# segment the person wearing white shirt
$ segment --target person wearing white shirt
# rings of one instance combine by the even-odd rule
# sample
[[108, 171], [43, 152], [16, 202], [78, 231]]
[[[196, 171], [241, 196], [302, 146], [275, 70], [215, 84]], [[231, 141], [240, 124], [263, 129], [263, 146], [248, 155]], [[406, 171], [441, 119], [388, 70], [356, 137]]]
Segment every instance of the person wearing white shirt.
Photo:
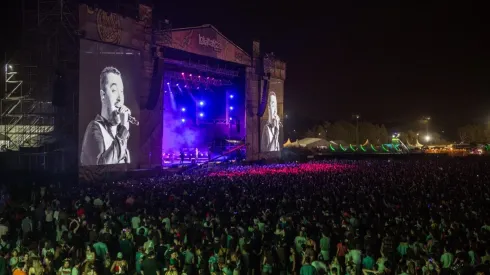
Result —
[[46, 223], [52, 223], [54, 218], [54, 212], [51, 208], [47, 208], [45, 211], [45, 219]]
[[132, 217], [131, 221], [132, 227], [135, 231], [136, 230], [139, 228], [141, 221], [140, 217], [138, 216], [140, 215], [135, 215], [137, 216]]
[[362, 253], [360, 249], [359, 245], [356, 245], [356, 249], [354, 249], [350, 250], [346, 256], [346, 261], [352, 261], [356, 267], [356, 270], [361, 270], [362, 257]]

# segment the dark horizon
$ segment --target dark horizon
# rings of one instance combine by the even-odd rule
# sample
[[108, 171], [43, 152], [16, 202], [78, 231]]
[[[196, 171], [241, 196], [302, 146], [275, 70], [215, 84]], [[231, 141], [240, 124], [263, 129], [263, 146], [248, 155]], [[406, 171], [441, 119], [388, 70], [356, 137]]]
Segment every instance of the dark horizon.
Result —
[[[377, 4], [357, 2], [328, 4], [321, 7], [297, 4], [251, 2], [241, 3], [217, 1], [190, 2], [172, 1], [159, 8], [159, 17], [169, 19], [174, 27], [188, 27], [211, 24], [246, 51], [250, 52], [253, 39], [260, 39], [263, 52], [273, 52], [287, 63], [287, 75], [285, 91], [285, 113], [291, 118], [311, 118], [317, 120], [350, 120], [352, 113], [360, 113], [363, 120], [388, 124], [408, 124], [424, 116], [431, 116], [435, 125], [454, 133], [458, 127], [468, 123], [487, 123], [489, 116], [490, 95], [489, 91], [490, 57], [487, 31], [490, 24], [474, 3], [459, 3], [455, 5], [411, 5], [387, 2]], [[20, 14], [20, 6], [8, 2], [9, 15]], [[19, 37], [17, 28], [11, 27], [3, 32], [6, 37]], [[2, 48], [13, 51], [18, 43], [14, 39]]]

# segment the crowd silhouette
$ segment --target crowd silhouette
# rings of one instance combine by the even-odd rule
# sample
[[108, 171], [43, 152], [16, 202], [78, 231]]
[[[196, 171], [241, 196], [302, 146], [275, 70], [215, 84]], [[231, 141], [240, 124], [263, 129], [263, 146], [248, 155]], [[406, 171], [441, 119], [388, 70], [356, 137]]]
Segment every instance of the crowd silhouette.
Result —
[[0, 274], [57, 275], [136, 274], [146, 275], [215, 274], [233, 275], [282, 274], [304, 275], [327, 274], [337, 275], [374, 274], [488, 274], [490, 261], [490, 184], [490, 166], [486, 159], [442, 159], [336, 161], [255, 166], [233, 166], [210, 172], [197, 171], [191, 174], [84, 185], [67, 182], [36, 182], [30, 187], [4, 186], [1, 193], [0, 248]]

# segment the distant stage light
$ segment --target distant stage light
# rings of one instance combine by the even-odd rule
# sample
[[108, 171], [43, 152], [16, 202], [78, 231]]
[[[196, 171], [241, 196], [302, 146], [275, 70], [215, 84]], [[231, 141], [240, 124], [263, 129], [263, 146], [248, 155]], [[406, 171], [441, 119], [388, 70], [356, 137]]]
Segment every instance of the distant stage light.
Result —
[[183, 87], [187, 88], [189, 86], [186, 85]]
[[177, 86], [179, 86], [178, 82], [176, 85]]
[[182, 71], [181, 75], [185, 75], [184, 71], [183, 73]]
[[183, 123], [186, 121], [183, 117], [181, 120], [182, 124]]
[[182, 108], [181, 111], [184, 112], [186, 111], [186, 108]]
[[230, 95], [229, 98], [232, 99], [234, 98], [234, 95]]
[[233, 120], [231, 116], [229, 119], [230, 121]]
[[190, 77], [192, 77], [192, 74], [189, 74]]
[[204, 101], [200, 101], [199, 104], [200, 106], [204, 106]]
[[204, 113], [200, 113], [199, 115], [200, 117], [204, 117]]
[[170, 85], [170, 82], [167, 82], [167, 85]]
[[232, 110], [235, 108], [232, 106], [230, 106], [229, 109]]

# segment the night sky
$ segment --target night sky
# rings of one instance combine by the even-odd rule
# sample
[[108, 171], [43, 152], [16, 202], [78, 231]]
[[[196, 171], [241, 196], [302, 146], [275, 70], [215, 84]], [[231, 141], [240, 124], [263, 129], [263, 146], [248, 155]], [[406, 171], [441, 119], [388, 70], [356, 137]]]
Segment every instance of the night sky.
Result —
[[273, 51], [280, 58], [287, 62], [286, 99], [285, 111], [290, 118], [308, 117], [325, 120], [350, 119], [353, 113], [360, 113], [364, 120], [388, 124], [407, 123], [428, 115], [432, 117], [432, 123], [455, 130], [460, 125], [472, 122], [486, 123], [490, 118], [490, 45], [489, 41], [490, 27], [487, 9], [473, 1], [456, 1], [454, 6], [440, 5], [423, 5], [401, 4], [397, 1], [322, 1], [316, 2], [280, 1], [212, 1], [163, 1], [162, 17], [168, 18], [176, 28], [212, 24], [226, 36], [245, 50], [250, 52], [253, 38], [260, 39], [264, 51]]
[[275, 2], [263, 6], [265, 1], [249, 2], [241, 1], [241, 6], [219, 4], [206, 1], [193, 5], [193, 12], [184, 1], [171, 1], [168, 10], [169, 18], [175, 27], [197, 25], [208, 23], [215, 25], [222, 33], [248, 51], [253, 38], [259, 38], [265, 51], [272, 51], [287, 62], [286, 101], [285, 111], [291, 116], [303, 116], [329, 120], [350, 119], [353, 113], [360, 113], [364, 120], [394, 124], [417, 120], [426, 115], [431, 116], [434, 124], [455, 129], [459, 125], [471, 122], [486, 122], [490, 117], [490, 68], [489, 21], [485, 10], [470, 1], [459, 1], [455, 6], [433, 5], [414, 6], [397, 4], [398, 1], [380, 1], [375, 5], [361, 2], [336, 1], [344, 4], [327, 4], [302, 6], [296, 2]]

